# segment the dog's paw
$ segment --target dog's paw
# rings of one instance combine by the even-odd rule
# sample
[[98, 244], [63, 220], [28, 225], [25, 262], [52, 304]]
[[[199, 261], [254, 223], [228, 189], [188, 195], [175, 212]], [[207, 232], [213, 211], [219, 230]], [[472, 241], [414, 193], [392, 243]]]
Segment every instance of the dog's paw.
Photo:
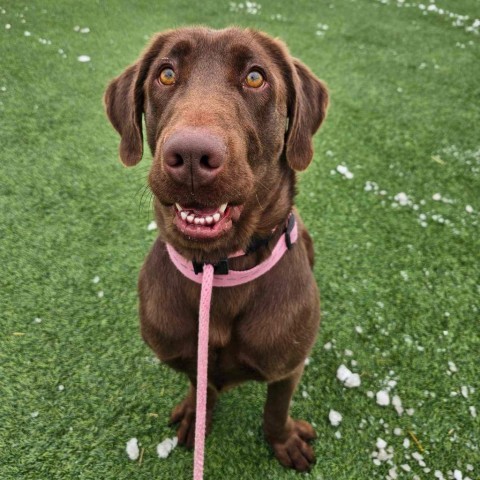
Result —
[[[195, 438], [195, 423], [196, 415], [195, 402], [188, 396], [174, 408], [171, 414], [169, 422], [170, 425], [179, 424], [178, 431], [177, 429], [178, 444], [190, 448], [194, 448]], [[208, 435], [211, 429], [213, 412], [211, 410], [207, 410], [206, 423], [206, 435]]]
[[307, 422], [300, 420], [292, 420], [293, 424], [291, 429], [286, 438], [279, 441], [274, 440], [270, 442], [276, 457], [283, 466], [291, 468], [301, 472], [310, 470], [315, 461], [315, 457], [311, 446], [307, 442], [317, 437], [312, 426]]

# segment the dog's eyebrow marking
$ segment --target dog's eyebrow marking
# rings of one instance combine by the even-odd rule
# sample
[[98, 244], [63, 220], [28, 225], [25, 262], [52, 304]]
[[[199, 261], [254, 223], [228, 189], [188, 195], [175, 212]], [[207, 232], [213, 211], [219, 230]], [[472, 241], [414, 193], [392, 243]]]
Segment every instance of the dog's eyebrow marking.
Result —
[[172, 47], [168, 55], [168, 56], [175, 57], [182, 57], [186, 56], [192, 51], [193, 47], [192, 43], [188, 40], [180, 40]]
[[229, 52], [232, 57], [234, 65], [240, 70], [243, 70], [247, 64], [251, 62], [256, 56], [254, 52], [248, 47], [244, 45], [238, 45], [238, 44], [231, 47]]

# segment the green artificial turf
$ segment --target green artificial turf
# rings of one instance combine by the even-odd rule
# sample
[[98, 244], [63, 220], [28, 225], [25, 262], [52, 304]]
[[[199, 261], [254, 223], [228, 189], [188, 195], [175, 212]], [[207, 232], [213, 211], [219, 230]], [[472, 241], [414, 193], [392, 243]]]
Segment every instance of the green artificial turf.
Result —
[[[479, 353], [480, 349], [480, 227], [480, 76], [479, 35], [465, 30], [479, 15], [477, 0], [439, 0], [437, 7], [470, 16], [463, 27], [452, 26], [455, 19], [431, 10], [425, 15], [415, 2], [399, 8], [396, 0], [261, 2], [260, 13], [252, 14], [225, 1], [59, 2], [10, 0], [0, 7], [0, 479], [189, 479], [192, 474], [192, 453], [177, 447], [165, 461], [156, 456], [156, 445], [176, 432], [166, 424], [170, 409], [183, 397], [187, 384], [183, 377], [154, 361], [152, 352], [140, 341], [137, 316], [136, 277], [156, 233], [146, 229], [152, 218], [150, 198], [145, 192], [149, 155], [135, 169], [125, 169], [117, 160], [118, 137], [104, 116], [101, 98], [106, 83], [135, 59], [152, 33], [184, 24], [203, 24], [218, 28], [233, 24], [258, 28], [286, 40], [291, 50], [329, 84], [332, 100], [328, 119], [315, 140], [315, 161], [301, 177], [297, 204], [316, 243], [315, 273], [322, 294], [323, 322], [319, 338], [294, 400], [292, 415], [314, 422], [319, 438], [313, 443], [318, 461], [306, 478], [329, 480], [386, 478], [391, 464], [374, 465], [371, 455], [379, 436], [393, 448], [392, 462], [401, 478], [434, 479], [434, 471], [459, 470], [472, 479], [480, 479], [480, 418], [472, 416], [471, 405], [480, 413]], [[222, 396], [207, 445], [205, 479], [283, 479], [303, 478], [279, 465], [261, 436], [261, 415], [266, 386], [250, 382]], [[398, 381], [392, 391], [413, 414], [399, 416], [392, 406], [382, 407], [367, 393], [383, 389], [389, 379]], [[342, 362], [361, 375], [361, 387], [346, 389], [335, 377]], [[144, 449], [142, 462], [128, 460], [124, 443], [136, 436]], [[341, 412], [344, 420], [337, 429], [327, 420], [330, 408]], [[355, 175], [350, 180], [333, 170], [342, 163]], [[412, 204], [401, 206], [393, 198], [404, 191]], [[426, 468], [410, 455], [422, 447]], [[89, 27], [90, 33], [74, 32], [74, 26]], [[90, 55], [91, 62], [78, 62], [79, 55]], [[449, 373], [449, 360], [458, 371]], [[400, 465], [410, 465], [409, 474]]]

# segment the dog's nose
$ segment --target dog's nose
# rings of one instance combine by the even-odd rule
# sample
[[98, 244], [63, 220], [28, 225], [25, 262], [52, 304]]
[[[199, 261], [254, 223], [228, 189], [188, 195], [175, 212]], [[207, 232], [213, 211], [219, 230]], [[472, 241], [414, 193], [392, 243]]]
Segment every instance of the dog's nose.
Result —
[[226, 145], [220, 137], [203, 129], [198, 129], [186, 128], [176, 132], [169, 136], [163, 146], [163, 157], [165, 170], [176, 181], [193, 185], [204, 186], [212, 182], [222, 169], [226, 159]]

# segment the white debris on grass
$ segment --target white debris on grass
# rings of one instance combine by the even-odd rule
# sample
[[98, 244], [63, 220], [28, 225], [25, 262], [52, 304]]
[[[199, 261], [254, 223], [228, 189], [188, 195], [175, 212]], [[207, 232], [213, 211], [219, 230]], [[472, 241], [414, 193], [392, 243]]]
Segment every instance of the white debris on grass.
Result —
[[349, 388], [355, 388], [360, 386], [361, 384], [361, 380], [359, 374], [355, 373], [351, 373], [353, 374], [349, 376], [344, 383], [344, 387], [345, 386]]
[[402, 206], [406, 206], [410, 204], [411, 202], [407, 194], [403, 192], [400, 192], [394, 196], [394, 200], [400, 205]]
[[91, 59], [90, 56], [86, 55], [81, 55], [77, 57], [77, 60], [82, 63], [90, 62]]
[[409, 279], [408, 273], [405, 271], [400, 271], [400, 275], [403, 279], [404, 281], [408, 281]]
[[445, 480], [445, 479], [442, 472], [438, 470], [435, 470], [434, 473], [435, 478], [437, 478], [439, 480]]
[[329, 26], [325, 24], [319, 23], [317, 23], [317, 27], [316, 34], [318, 36], [323, 37], [328, 29], [329, 29]]
[[85, 34], [90, 32], [90, 31], [89, 27], [81, 27], [77, 25], [72, 29], [76, 32]]
[[468, 387], [466, 386], [462, 386], [461, 389], [461, 393], [464, 398], [467, 398], [468, 396]]
[[[414, 451], [411, 456], [418, 462], [424, 461], [423, 460], [423, 455], [418, 452]], [[422, 464], [421, 466], [423, 466]]]
[[159, 458], [164, 459], [168, 457], [172, 450], [176, 447], [178, 442], [178, 438], [176, 437], [172, 437], [174, 438], [168, 438], [166, 439], [162, 442], [157, 445], [157, 453], [159, 457]]
[[272, 14], [270, 17], [270, 19], [280, 21], [287, 21], [287, 18], [281, 14]]
[[339, 380], [342, 382], [344, 382], [348, 377], [352, 375], [352, 372], [343, 364], [338, 367], [336, 375], [338, 380]]
[[305, 367], [306, 366], [310, 365], [311, 361], [311, 359], [312, 358], [309, 357], [305, 358], [304, 363]]
[[11, 24], [7, 24], [9, 23], [5, 24], [5, 29], [9, 30], [11, 28]]
[[157, 225], [155, 221], [151, 221], [147, 227], [147, 228], [148, 231], [152, 231], [156, 229], [157, 229]]
[[388, 380], [387, 385], [389, 390], [395, 388], [396, 384], [397, 386], [397, 381], [392, 379], [390, 380]]
[[410, 440], [408, 438], [404, 438], [403, 445], [404, 448], [407, 449], [410, 447]]
[[94, 284], [98, 284], [100, 280], [100, 278], [98, 275], [96, 276], [92, 279], [92, 281]]
[[336, 435], [334, 436], [338, 439], [341, 439], [342, 436], [340, 431], [338, 430], [337, 430], [334, 435]]
[[389, 470], [388, 475], [389, 476], [391, 480], [394, 480], [398, 478], [397, 467], [395, 466]]
[[32, 418], [37, 418], [39, 416], [39, 412], [37, 411], [35, 411], [30, 414]]
[[362, 334], [363, 332], [363, 328], [361, 326], [357, 326], [356, 325], [355, 330], [358, 334]]
[[99, 291], [98, 293], [98, 297], [101, 298], [105, 297], [104, 296], [104, 291]]
[[441, 194], [437, 192], [438, 193], [436, 193], [432, 195], [432, 199], [435, 201], [440, 201], [442, 200], [442, 196]]
[[348, 167], [343, 165], [339, 165], [336, 167], [336, 171], [342, 175], [347, 179], [351, 179], [354, 177], [353, 173], [349, 171]]
[[400, 417], [402, 415], [404, 411], [400, 397], [398, 395], [394, 395], [392, 398], [392, 402], [391, 402], [397, 413]]
[[377, 438], [376, 446], [378, 450], [385, 449], [386, 449], [387, 445], [387, 442], [381, 438]]
[[324, 349], [327, 350], [331, 350], [332, 348], [332, 343], [330, 342], [328, 342], [324, 344]]
[[343, 364], [338, 367], [336, 376], [338, 380], [340, 380], [346, 387], [351, 388], [359, 387], [361, 385], [361, 381], [360, 376], [356, 373], [352, 373], [349, 368]]
[[409, 472], [411, 471], [411, 467], [407, 464], [402, 464], [401, 467], [404, 471]]
[[364, 191], [366, 191], [366, 192], [374, 190], [374, 188], [376, 185], [378, 190], [378, 187], [375, 182], [367, 181], [364, 187]]
[[341, 414], [338, 412], [332, 409], [330, 409], [329, 414], [329, 420], [332, 426], [338, 426], [341, 422], [343, 418]]
[[466, 205], [465, 210], [466, 212], [470, 214], [473, 213], [473, 207], [470, 205]]
[[402, 429], [398, 427], [396, 427], [393, 431], [394, 435], [399, 436], [401, 436], [403, 433]]
[[422, 15], [426, 16], [434, 14], [439, 15], [452, 20], [451, 25], [456, 28], [462, 28], [465, 32], [477, 35], [480, 33], [480, 19], [476, 18], [473, 19], [466, 15], [456, 13], [435, 5], [434, 0], [430, 0], [430, 4], [426, 3], [407, 2], [404, 0], [398, 0], [394, 3], [389, 0], [376, 0], [382, 4], [387, 5], [391, 3], [396, 4], [397, 7], [402, 8], [411, 8], [418, 9]]
[[458, 372], [458, 370], [454, 362], [452, 361], [448, 361], [448, 365], [449, 369], [452, 373], [454, 373]]
[[130, 460], [137, 460], [139, 457], [139, 448], [137, 438], [131, 438], [126, 444], [126, 452]]
[[243, 12], [243, 11], [248, 14], [254, 15], [260, 13], [261, 7], [261, 5], [254, 2], [247, 1], [244, 3], [240, 3], [230, 2], [230, 11], [233, 12]]
[[463, 475], [461, 471], [457, 469], [455, 469], [453, 473], [453, 476], [455, 480], [463, 480]]
[[59, 391], [64, 391], [65, 388], [64, 385], [59, 385], [58, 388]]
[[469, 411], [472, 417], [475, 418], [477, 417], [477, 413], [476, 408], [475, 406], [469, 406]]
[[390, 404], [390, 400], [389, 393], [385, 390], [381, 390], [376, 393], [376, 403], [381, 406], [387, 406]]
[[37, 317], [35, 319], [34, 317], [33, 323], [38, 324], [40, 324], [42, 321], [42, 319]]
[[394, 452], [393, 447], [387, 447], [387, 442], [381, 438], [377, 438], [376, 445], [377, 451], [370, 452], [373, 459], [373, 463], [378, 466], [383, 462], [387, 462], [391, 465], [391, 460], [394, 456]]

